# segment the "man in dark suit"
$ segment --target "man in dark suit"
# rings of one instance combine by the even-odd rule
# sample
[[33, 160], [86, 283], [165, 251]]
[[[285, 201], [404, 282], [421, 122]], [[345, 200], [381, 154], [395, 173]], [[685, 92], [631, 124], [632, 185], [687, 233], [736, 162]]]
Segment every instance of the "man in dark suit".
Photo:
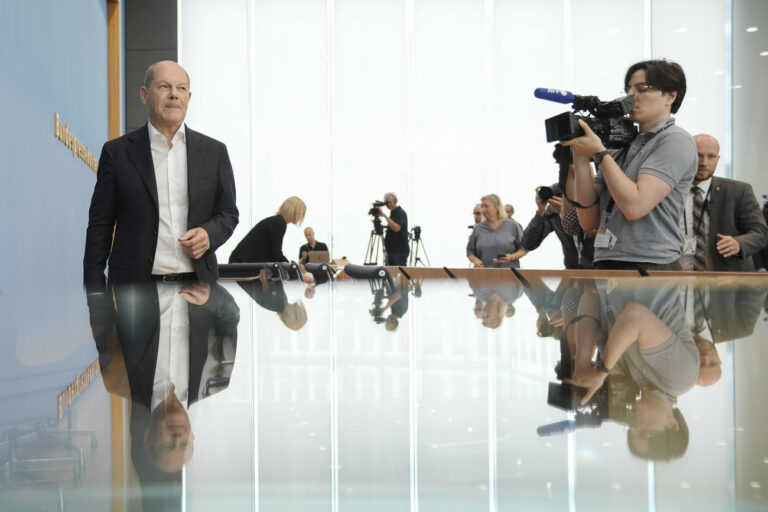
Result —
[[84, 260], [84, 282], [88, 293], [105, 290], [104, 269], [109, 259], [109, 279], [114, 282], [140, 282], [152, 279], [214, 281], [219, 277], [215, 250], [229, 238], [238, 222], [233, 172], [225, 144], [186, 128], [184, 121], [190, 96], [189, 78], [185, 70], [175, 62], [163, 61], [149, 66], [141, 91], [141, 101], [148, 107], [149, 122], [145, 127], [108, 142], [103, 147], [90, 209]]
[[686, 241], [681, 263], [684, 270], [733, 271], [755, 271], [751, 255], [768, 244], [768, 228], [751, 186], [743, 182], [713, 176], [719, 159], [719, 143], [711, 135], [701, 134], [694, 137], [698, 154], [698, 167], [684, 213], [681, 219], [681, 230]]

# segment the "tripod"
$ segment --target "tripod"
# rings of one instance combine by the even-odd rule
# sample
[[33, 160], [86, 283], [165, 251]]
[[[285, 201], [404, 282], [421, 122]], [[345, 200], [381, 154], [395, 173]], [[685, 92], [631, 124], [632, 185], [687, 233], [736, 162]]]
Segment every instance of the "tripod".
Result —
[[380, 252], [381, 242], [383, 231], [383, 227], [377, 216], [372, 222], [373, 224], [373, 228], [370, 234], [365, 256], [364, 265], [378, 266], [378, 256]]
[[[410, 243], [410, 252], [408, 266], [416, 266], [420, 264], [423, 266], [431, 266], [421, 234], [421, 226], [414, 226], [410, 235], [411, 242]], [[428, 264], [425, 265], [419, 255], [420, 247]]]

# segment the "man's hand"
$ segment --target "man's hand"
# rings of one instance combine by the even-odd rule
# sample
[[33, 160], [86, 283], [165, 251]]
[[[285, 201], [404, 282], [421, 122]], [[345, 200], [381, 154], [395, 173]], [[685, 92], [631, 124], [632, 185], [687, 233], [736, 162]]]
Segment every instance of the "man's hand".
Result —
[[483, 262], [480, 259], [475, 256], [474, 256], [470, 258], [471, 263], [473, 264], [474, 268], [483, 268], [484, 266]]
[[546, 207], [546, 203], [542, 201], [540, 197], [539, 196], [539, 191], [542, 187], [536, 187], [535, 200], [535, 201], [537, 208], [537, 213], [540, 217], [541, 216], [543, 215]]
[[210, 287], [207, 283], [197, 282], [184, 287], [179, 293], [189, 303], [200, 306], [206, 304], [210, 295]]
[[727, 235], [723, 235], [718, 233], [717, 236], [718, 240], [716, 244], [716, 247], [720, 255], [726, 258], [737, 255], [741, 252], [740, 244], [736, 239], [731, 236]]
[[589, 400], [600, 388], [604, 382], [608, 374], [604, 372], [601, 372], [591, 366], [581, 370], [571, 378], [563, 379], [563, 382], [571, 384], [586, 389], [587, 391], [581, 402], [581, 405], [585, 405]]
[[512, 254], [508, 253], [507, 253], [502, 256], [502, 257], [498, 258], [498, 257], [493, 259], [493, 263], [495, 264], [508, 263], [514, 261], [514, 258]]
[[560, 197], [554, 196], [548, 200], [547, 203], [550, 211], [554, 213], [559, 215], [562, 209], [563, 203], [563, 199]]
[[580, 119], [578, 121], [585, 133], [585, 135], [566, 141], [561, 142], [562, 146], [571, 147], [574, 151], [574, 159], [577, 159], [577, 154], [591, 159], [595, 153], [606, 149], [599, 137], [592, 131], [584, 120]]
[[300, 259], [303, 262], [307, 261], [308, 256], [308, 252], [306, 251], [302, 251]]
[[196, 227], [186, 232], [178, 239], [182, 246], [186, 247], [192, 259], [196, 260], [203, 256], [210, 246], [210, 242], [208, 234], [206, 230], [200, 227]]

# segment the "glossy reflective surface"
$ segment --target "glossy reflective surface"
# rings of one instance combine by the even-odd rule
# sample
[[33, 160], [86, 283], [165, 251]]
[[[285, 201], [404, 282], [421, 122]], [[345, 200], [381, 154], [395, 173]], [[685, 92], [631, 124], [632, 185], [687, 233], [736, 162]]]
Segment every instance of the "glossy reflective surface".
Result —
[[[111, 297], [85, 296], [79, 289], [37, 292], [38, 301], [15, 305], [5, 295], [3, 304], [14, 313], [3, 332], [0, 401], [0, 510], [531, 510], [760, 510], [768, 507], [768, 408], [765, 401], [768, 321], [765, 309], [768, 278], [632, 277], [574, 279], [563, 274], [524, 272], [522, 282], [506, 271], [455, 271], [458, 279], [417, 277], [424, 273], [412, 268], [393, 291], [377, 282], [342, 280], [308, 289], [299, 283], [226, 282], [212, 288], [177, 283], [116, 287]], [[82, 304], [80, 315], [57, 315], [55, 304]], [[610, 374], [595, 370], [598, 351]], [[570, 375], [583, 387], [562, 385]]]

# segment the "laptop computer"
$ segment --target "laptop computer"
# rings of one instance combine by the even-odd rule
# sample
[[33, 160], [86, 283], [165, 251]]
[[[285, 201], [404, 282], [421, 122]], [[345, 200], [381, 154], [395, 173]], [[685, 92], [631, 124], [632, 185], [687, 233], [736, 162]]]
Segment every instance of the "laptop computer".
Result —
[[326, 263], [330, 262], [330, 253], [327, 251], [309, 251], [308, 261], [311, 263]]

